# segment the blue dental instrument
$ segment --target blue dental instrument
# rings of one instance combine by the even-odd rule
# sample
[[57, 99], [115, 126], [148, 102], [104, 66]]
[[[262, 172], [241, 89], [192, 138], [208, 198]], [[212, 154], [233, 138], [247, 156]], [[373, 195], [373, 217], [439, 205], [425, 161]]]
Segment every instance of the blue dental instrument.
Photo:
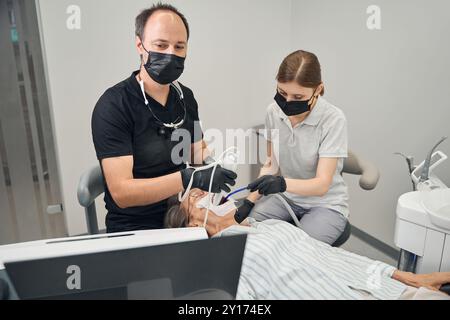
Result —
[[229, 199], [232, 196], [236, 194], [244, 191], [248, 189], [247, 185], [246, 187], [243, 187], [236, 190], [232, 192], [225, 197], [225, 201]]

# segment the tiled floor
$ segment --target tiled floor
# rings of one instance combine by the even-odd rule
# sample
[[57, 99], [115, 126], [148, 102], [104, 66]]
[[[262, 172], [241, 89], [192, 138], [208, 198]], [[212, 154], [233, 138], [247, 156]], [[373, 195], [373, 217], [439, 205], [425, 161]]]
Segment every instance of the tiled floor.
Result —
[[344, 249], [354, 253], [366, 256], [372, 259], [381, 261], [393, 266], [397, 266], [397, 260], [390, 257], [384, 253], [371, 246], [365, 242], [356, 237], [352, 235], [348, 240], [342, 247]]

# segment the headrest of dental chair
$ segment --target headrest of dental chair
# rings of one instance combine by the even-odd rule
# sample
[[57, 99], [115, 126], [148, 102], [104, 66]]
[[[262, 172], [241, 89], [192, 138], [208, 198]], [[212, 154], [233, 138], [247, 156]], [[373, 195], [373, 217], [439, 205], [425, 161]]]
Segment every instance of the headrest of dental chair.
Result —
[[348, 157], [344, 161], [344, 165], [342, 173], [357, 175], [361, 175], [359, 182], [362, 189], [367, 190], [373, 190], [376, 186], [378, 182], [380, 177], [380, 173], [378, 169], [374, 164], [359, 157], [354, 153], [350, 150], [348, 150]]
[[80, 205], [86, 208], [90, 206], [95, 200], [98, 196], [104, 192], [104, 180], [102, 172], [100, 165], [95, 165], [85, 172], [84, 172], [80, 178], [77, 191], [77, 195]]

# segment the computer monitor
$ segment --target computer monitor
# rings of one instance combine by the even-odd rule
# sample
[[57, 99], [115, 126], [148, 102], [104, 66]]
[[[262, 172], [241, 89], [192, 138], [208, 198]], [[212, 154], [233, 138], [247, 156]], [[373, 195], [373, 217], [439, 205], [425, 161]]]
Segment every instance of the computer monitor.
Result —
[[246, 235], [226, 237], [112, 251], [64, 256], [35, 260], [4, 263], [8, 282], [13, 286], [9, 292], [14, 292], [19, 299], [146, 299], [235, 299], [237, 290], [246, 240]]

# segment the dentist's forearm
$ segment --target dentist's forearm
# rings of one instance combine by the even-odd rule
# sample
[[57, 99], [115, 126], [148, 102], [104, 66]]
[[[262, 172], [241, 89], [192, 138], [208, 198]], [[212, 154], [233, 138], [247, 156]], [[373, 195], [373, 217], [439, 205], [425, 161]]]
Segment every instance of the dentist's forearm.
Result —
[[330, 184], [323, 179], [317, 178], [305, 180], [299, 179], [285, 179], [286, 183], [287, 190], [285, 191], [303, 196], [324, 196], [328, 192]]
[[191, 145], [191, 153], [192, 155], [191, 160], [191, 164], [196, 165], [202, 165], [205, 159], [209, 157], [212, 153], [209, 149], [205, 141], [201, 140]]
[[[111, 191], [113, 199], [120, 208], [126, 208], [140, 206], [144, 206], [156, 203], [166, 199], [178, 193], [183, 190], [183, 186], [180, 171], [172, 174], [160, 177], [149, 179], [131, 179], [122, 181], [119, 187], [116, 187]], [[161, 185], [165, 186], [162, 189]]]

